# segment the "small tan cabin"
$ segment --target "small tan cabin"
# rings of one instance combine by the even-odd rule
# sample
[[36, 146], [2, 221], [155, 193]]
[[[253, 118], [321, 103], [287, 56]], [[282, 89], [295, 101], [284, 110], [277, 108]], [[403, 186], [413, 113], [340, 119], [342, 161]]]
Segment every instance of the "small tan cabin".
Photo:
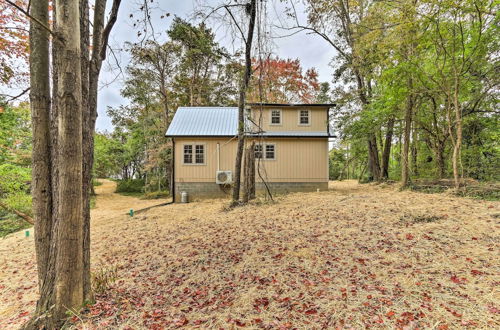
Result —
[[[256, 171], [260, 172], [260, 176], [256, 174], [257, 190], [263, 190], [262, 177], [274, 194], [296, 191], [305, 191], [328, 190], [328, 151], [329, 129], [328, 120], [331, 104], [249, 104], [245, 114], [245, 127], [246, 143], [255, 142]], [[179, 107], [165, 136], [172, 138], [174, 149], [174, 180], [173, 191], [176, 201], [180, 200], [181, 193], [186, 192], [191, 200], [206, 198], [230, 197], [237, 147], [238, 107]]]

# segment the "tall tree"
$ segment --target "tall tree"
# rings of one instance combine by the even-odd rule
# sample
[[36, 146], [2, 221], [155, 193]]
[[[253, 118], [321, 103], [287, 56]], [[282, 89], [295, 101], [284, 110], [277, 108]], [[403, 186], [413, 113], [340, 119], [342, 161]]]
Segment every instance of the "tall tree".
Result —
[[243, 153], [245, 136], [244, 131], [245, 122], [244, 116], [246, 100], [246, 94], [249, 87], [250, 81], [252, 74], [252, 63], [251, 59], [252, 45], [254, 34], [257, 7], [256, 0], [250, 0], [250, 2], [245, 5], [245, 10], [249, 17], [248, 29], [246, 38], [243, 36], [245, 44], [245, 68], [240, 87], [238, 106], [238, 139], [237, 152], [235, 162], [235, 175], [232, 196], [232, 201], [233, 205], [238, 204], [240, 195], [241, 172]]

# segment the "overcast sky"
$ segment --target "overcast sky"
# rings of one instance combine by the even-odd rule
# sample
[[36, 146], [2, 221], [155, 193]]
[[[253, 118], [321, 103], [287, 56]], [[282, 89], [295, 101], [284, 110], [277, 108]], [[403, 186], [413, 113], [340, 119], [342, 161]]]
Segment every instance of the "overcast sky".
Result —
[[[319, 80], [331, 82], [332, 70], [329, 64], [334, 55], [332, 48], [327, 43], [317, 36], [302, 32], [291, 36], [273, 39], [275, 55], [284, 58], [299, 59], [304, 70], [312, 67], [316, 68], [319, 74]], [[111, 131], [112, 127], [111, 121], [105, 113], [108, 106], [116, 107], [116, 106], [128, 104], [128, 101], [119, 94], [123, 84], [123, 77], [115, 62], [119, 63], [121, 68], [125, 68], [129, 59], [125, 52], [115, 51], [116, 60], [113, 55], [108, 55], [108, 63], [104, 65], [101, 75], [101, 88], [99, 92], [97, 130], [102, 131], [106, 130]], [[220, 3], [219, 0], [202, 1], [198, 0], [160, 0], [160, 7], [152, 10], [153, 15], [152, 20], [154, 29], [160, 39], [165, 37], [165, 32], [169, 27], [175, 15], [196, 22], [193, 18], [193, 12], [200, 9], [200, 4], [213, 3]], [[134, 18], [140, 16], [139, 7], [136, 1], [122, 1], [117, 22], [111, 34], [110, 44], [113, 49], [122, 48], [126, 42], [137, 42], [137, 31], [133, 28]], [[213, 22], [207, 23], [216, 32], [217, 40], [230, 51], [240, 47], [240, 43], [233, 45], [233, 40], [227, 36], [225, 29]], [[283, 9], [278, 1], [271, 0], [268, 10], [271, 17]], [[274, 35], [286, 35], [288, 32], [275, 30]], [[169, 12], [169, 17], [161, 19], [162, 14]], [[299, 13], [301, 19], [305, 20], [303, 13]], [[304, 10], [298, 6], [297, 11]], [[133, 19], [129, 16], [133, 14]]]

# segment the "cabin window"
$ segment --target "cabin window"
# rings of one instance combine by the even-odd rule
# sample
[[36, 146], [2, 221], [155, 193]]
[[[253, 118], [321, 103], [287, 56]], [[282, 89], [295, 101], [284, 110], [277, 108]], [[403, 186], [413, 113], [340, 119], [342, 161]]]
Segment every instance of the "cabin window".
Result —
[[205, 145], [201, 144], [194, 144], [192, 145], [184, 145], [184, 158], [183, 156], [184, 163], [189, 165], [196, 164], [201, 165], [205, 164]]
[[204, 145], [196, 145], [195, 148], [195, 160], [196, 164], [204, 164]]
[[275, 160], [275, 145], [273, 144], [263, 144], [265, 145], [260, 144], [256, 144], [254, 147], [255, 159]]
[[281, 123], [281, 110], [277, 109], [273, 109], [275, 110], [271, 110], [271, 119], [270, 121], [271, 125], [280, 125]]
[[271, 144], [266, 144], [265, 147], [266, 152], [265, 153], [265, 158], [270, 160], [274, 160], [275, 158], [275, 145]]
[[187, 164], [192, 164], [193, 158], [193, 154], [192, 145], [184, 145], [184, 163]]
[[259, 144], [256, 144], [254, 147], [255, 160], [256, 159], [261, 159], [263, 155], [263, 146]]
[[299, 110], [299, 125], [309, 125], [310, 123], [310, 111], [308, 110]]

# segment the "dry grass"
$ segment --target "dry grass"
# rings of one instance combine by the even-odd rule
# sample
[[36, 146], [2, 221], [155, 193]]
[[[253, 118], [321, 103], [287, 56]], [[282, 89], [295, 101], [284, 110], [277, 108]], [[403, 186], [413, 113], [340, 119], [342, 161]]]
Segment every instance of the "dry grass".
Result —
[[[251, 205], [224, 212], [225, 201], [209, 201], [156, 208], [132, 218], [125, 215], [133, 203], [135, 208], [159, 203], [111, 194], [111, 182], [105, 182], [98, 190], [97, 208], [93, 210], [92, 241], [93, 264], [117, 268], [117, 280], [105, 294], [98, 295], [96, 304], [74, 319], [74, 326], [89, 328], [172, 328], [176, 327], [225, 328], [244, 327], [255, 328], [404, 328], [500, 328], [498, 239], [500, 203], [470, 200], [441, 194], [425, 194], [372, 185], [358, 185], [353, 182], [333, 183], [329, 192], [288, 195], [271, 204]], [[0, 241], [0, 325], [16, 328], [33, 309], [36, 296], [36, 274], [32, 238], [26, 239], [19, 233]]]

